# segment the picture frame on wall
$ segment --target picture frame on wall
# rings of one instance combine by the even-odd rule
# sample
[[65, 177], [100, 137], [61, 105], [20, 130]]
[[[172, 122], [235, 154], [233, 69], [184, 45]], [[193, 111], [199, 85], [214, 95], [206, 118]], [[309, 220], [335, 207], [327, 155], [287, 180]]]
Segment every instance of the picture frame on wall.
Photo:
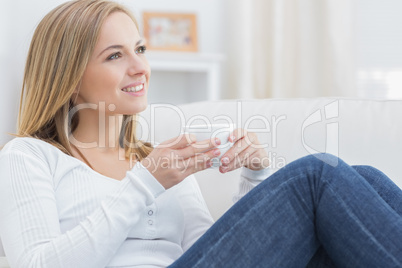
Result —
[[186, 13], [173, 13], [151, 12], [143, 12], [143, 31], [147, 44], [147, 48], [151, 50], [170, 51], [177, 51], [194, 52], [198, 51], [197, 26], [196, 14]]

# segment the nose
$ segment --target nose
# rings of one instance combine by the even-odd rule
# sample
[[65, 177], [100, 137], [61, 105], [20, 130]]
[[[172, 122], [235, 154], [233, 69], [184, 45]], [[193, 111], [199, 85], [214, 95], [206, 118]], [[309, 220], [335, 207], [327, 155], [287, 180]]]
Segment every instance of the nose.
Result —
[[133, 54], [130, 58], [128, 70], [128, 75], [132, 76], [139, 75], [143, 75], [147, 74], [150, 70], [149, 65], [147, 60], [143, 54]]

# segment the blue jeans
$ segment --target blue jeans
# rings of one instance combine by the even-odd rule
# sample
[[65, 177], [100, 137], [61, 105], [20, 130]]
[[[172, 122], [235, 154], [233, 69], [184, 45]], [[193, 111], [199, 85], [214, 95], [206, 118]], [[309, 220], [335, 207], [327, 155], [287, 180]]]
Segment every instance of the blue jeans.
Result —
[[[261, 183], [240, 200], [211, 227], [193, 246], [170, 266], [175, 267], [315, 267], [402, 267], [402, 191], [380, 171], [366, 166], [349, 166], [341, 160], [330, 155], [318, 155], [323, 160], [311, 155], [291, 163], [277, 172]], [[326, 163], [337, 163], [336, 168]]]

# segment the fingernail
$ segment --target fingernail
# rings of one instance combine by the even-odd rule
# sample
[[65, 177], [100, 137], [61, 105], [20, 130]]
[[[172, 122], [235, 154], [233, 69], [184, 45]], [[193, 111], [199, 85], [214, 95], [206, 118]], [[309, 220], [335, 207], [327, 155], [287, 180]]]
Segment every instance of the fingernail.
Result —
[[215, 143], [216, 145], [220, 145], [221, 143], [220, 139], [219, 138], [215, 138]]
[[214, 154], [215, 156], [219, 156], [221, 153], [219, 149], [215, 149], [217, 150], [214, 150]]
[[228, 167], [221, 167], [221, 169], [222, 173], [226, 173], [228, 171]]
[[224, 164], [228, 164], [229, 162], [229, 158], [227, 157], [225, 157], [221, 159], [221, 162]]

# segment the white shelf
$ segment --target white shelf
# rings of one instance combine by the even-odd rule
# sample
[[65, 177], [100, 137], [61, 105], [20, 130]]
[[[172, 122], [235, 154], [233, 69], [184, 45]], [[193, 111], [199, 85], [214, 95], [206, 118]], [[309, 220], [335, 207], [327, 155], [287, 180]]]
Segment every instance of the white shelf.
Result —
[[220, 62], [224, 60], [224, 56], [221, 54], [202, 53], [182, 52], [166, 52], [150, 51], [152, 52], [147, 51], [147, 57], [149, 61], [159, 62], [160, 61], [167, 61], [194, 62]]
[[[159, 102], [163, 102], [163, 97], [167, 90], [173, 94], [177, 94], [171, 98], [164, 98], [168, 101], [178, 104], [192, 101], [217, 100], [221, 97], [221, 69], [220, 71], [221, 62], [224, 60], [224, 56], [219, 54], [210, 54], [179, 52], [156, 52], [152, 51], [147, 53], [147, 57], [153, 74], [151, 81], [151, 90], [157, 91], [152, 93], [154, 98]], [[165, 85], [175, 84], [173, 89], [167, 89]], [[184, 82], [179, 83], [180, 76]], [[155, 81], [157, 87], [152, 86]], [[172, 81], [167, 81], [170, 76]]]

